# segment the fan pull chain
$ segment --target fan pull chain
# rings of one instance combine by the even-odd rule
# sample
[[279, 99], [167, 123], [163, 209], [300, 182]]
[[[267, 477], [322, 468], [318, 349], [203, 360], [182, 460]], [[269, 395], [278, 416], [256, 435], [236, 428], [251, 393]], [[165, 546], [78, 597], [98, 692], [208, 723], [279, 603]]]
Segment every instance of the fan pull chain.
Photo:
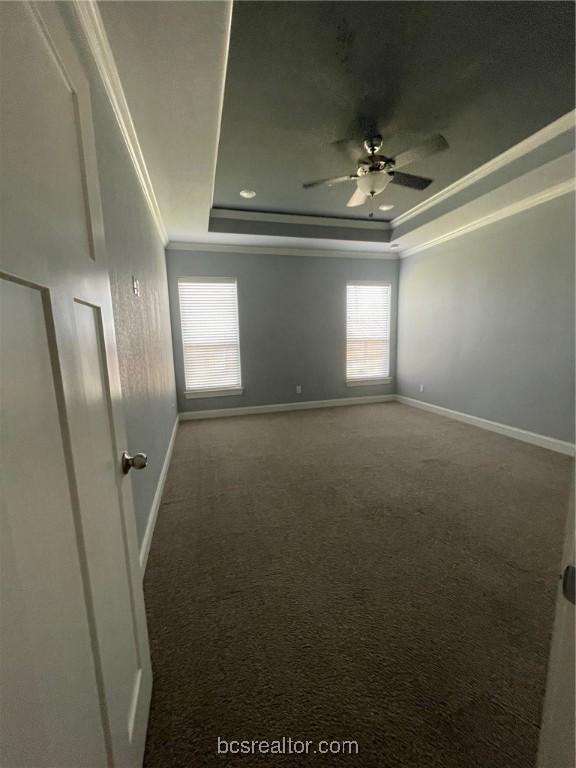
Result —
[[374, 214], [374, 195], [371, 195], [370, 198], [370, 207], [369, 218], [373, 218]]

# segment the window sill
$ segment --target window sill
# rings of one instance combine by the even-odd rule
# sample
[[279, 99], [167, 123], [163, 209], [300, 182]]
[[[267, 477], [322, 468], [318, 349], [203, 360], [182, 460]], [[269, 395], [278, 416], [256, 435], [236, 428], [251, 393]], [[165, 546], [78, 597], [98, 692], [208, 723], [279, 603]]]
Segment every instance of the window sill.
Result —
[[232, 389], [207, 390], [195, 391], [189, 391], [184, 393], [185, 399], [207, 399], [215, 397], [230, 396], [240, 395], [243, 394], [243, 388], [236, 388]]
[[359, 380], [355, 380], [347, 381], [346, 384], [347, 387], [356, 387], [375, 386], [384, 384], [388, 384], [392, 383], [392, 377], [386, 377], [384, 378], [373, 379]]

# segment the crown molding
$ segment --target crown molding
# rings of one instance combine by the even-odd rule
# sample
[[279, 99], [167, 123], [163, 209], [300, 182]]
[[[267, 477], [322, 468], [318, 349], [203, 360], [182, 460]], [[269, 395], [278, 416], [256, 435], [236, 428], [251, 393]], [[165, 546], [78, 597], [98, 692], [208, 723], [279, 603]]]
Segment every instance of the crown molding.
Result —
[[576, 190], [576, 179], [572, 178], [542, 190], [536, 194], [527, 197], [512, 204], [499, 209], [490, 214], [479, 218], [461, 227], [452, 230], [442, 235], [402, 251], [401, 258], [405, 258], [476, 230], [483, 227], [530, 209]]
[[75, 13], [90, 49], [115, 116], [149, 209], [163, 244], [168, 242], [167, 234], [133, 121], [99, 9], [95, 0], [72, 0]]
[[391, 222], [392, 230], [443, 201], [459, 193], [473, 184], [528, 154], [566, 132], [574, 130], [576, 117], [576, 110], [572, 110], [507, 150], [456, 181], [439, 192], [395, 218]]
[[234, 3], [233, 0], [228, 0], [227, 16], [226, 47], [222, 71], [223, 75], [219, 97], [218, 110], [218, 115], [215, 139], [215, 153], [211, 177], [211, 188], [210, 203], [208, 211], [208, 223], [213, 210], [217, 168], [217, 159], [222, 128], [222, 122], [224, 106], [226, 77], [228, 70], [231, 36], [233, 8]]
[[346, 218], [277, 213], [239, 209], [213, 208], [210, 214], [212, 218], [245, 221], [251, 221], [278, 224], [312, 225], [328, 227], [340, 227], [387, 231], [391, 229], [390, 221], [379, 220], [363, 220]]
[[236, 254], [309, 257], [324, 258], [340, 258], [386, 260], [396, 261], [400, 258], [400, 253], [387, 250], [381, 252], [373, 251], [360, 251], [337, 249], [313, 248], [309, 249], [251, 245], [243, 245], [191, 242], [182, 242], [170, 241], [166, 247], [166, 251], [186, 251], [218, 253], [224, 254], [231, 253]]

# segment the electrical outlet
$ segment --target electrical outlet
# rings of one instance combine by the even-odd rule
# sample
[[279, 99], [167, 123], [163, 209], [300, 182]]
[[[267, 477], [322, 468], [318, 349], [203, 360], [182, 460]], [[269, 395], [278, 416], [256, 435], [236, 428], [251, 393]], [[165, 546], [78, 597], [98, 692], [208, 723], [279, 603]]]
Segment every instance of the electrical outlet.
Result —
[[296, 384], [296, 392], [297, 394], [301, 394], [302, 392], [302, 387], [299, 383], [297, 386]]
[[419, 392], [422, 393], [424, 392], [424, 385], [421, 383], [419, 387]]
[[135, 296], [140, 297], [141, 294], [140, 289], [140, 284], [138, 279], [133, 275], [132, 278], [132, 289]]

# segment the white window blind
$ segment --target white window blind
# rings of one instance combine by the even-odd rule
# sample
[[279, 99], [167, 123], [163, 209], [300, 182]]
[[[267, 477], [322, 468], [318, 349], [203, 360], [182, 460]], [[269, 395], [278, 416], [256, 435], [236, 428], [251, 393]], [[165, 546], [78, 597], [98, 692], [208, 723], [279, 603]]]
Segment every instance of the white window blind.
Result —
[[346, 376], [349, 383], [389, 378], [390, 373], [390, 324], [391, 286], [387, 284], [348, 283], [347, 288], [347, 345]]
[[178, 284], [186, 392], [190, 393], [207, 391], [236, 390], [241, 389], [241, 374], [237, 294], [236, 280], [230, 279], [207, 278], [199, 279], [180, 280]]

